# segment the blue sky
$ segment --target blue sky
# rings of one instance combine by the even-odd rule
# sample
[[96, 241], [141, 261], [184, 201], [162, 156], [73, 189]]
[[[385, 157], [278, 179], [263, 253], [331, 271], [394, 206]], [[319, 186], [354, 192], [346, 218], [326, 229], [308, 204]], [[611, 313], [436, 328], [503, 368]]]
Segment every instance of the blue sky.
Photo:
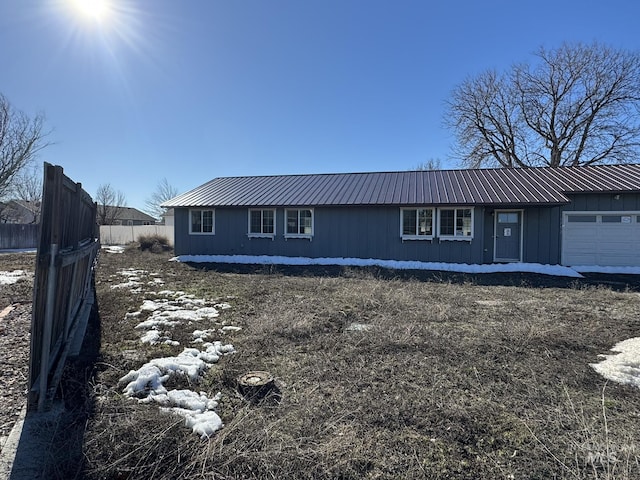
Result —
[[164, 176], [181, 194], [217, 176], [404, 170], [436, 157], [445, 168], [456, 168], [458, 161], [450, 156], [454, 137], [442, 124], [446, 99], [458, 83], [489, 68], [507, 69], [511, 64], [532, 59], [530, 54], [541, 46], [552, 48], [564, 42], [602, 42], [617, 48], [640, 50], [640, 36], [637, 32], [640, 4], [629, 0], [535, 1], [315, 0], [110, 0], [110, 14], [98, 21], [79, 13], [72, 0], [1, 0], [0, 5], [0, 90], [15, 107], [29, 114], [45, 113], [52, 143], [41, 153], [40, 160], [60, 165], [93, 196], [99, 184], [108, 183], [125, 193], [128, 205], [140, 208]]

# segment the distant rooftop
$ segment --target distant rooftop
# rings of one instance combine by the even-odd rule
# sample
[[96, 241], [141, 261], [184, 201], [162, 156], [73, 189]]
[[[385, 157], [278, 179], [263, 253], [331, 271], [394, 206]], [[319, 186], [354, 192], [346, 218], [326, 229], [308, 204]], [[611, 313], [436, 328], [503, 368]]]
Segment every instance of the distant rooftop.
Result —
[[622, 165], [604, 165], [580, 167], [446, 170], [326, 174], [231, 177], [216, 178], [192, 190], [163, 203], [162, 207], [245, 207], [256, 206], [273, 207], [296, 206], [439, 205], [469, 205], [564, 204], [569, 202], [568, 193], [611, 193], [640, 192], [640, 164]]

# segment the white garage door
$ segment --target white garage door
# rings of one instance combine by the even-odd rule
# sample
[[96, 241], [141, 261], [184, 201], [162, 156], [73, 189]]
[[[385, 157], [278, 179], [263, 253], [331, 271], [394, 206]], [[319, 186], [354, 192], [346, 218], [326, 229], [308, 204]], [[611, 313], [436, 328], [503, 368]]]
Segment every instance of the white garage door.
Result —
[[569, 266], [588, 265], [611, 266], [640, 266], [640, 212], [580, 212], [565, 212], [563, 219], [562, 264]]

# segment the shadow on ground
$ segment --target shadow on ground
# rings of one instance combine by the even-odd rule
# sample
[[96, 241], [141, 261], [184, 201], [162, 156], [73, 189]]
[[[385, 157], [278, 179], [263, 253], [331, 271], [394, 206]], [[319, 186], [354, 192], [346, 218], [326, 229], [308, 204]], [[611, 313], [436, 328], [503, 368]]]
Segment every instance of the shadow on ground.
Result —
[[55, 429], [52, 445], [48, 455], [46, 473], [46, 479], [83, 479], [84, 462], [83, 445], [87, 422], [93, 414], [95, 409], [95, 397], [93, 389], [93, 379], [97, 368], [101, 342], [101, 325], [97, 298], [92, 309], [83, 343], [78, 357], [68, 360], [60, 384], [56, 400], [63, 404], [63, 412]]
[[489, 286], [524, 286], [536, 288], [565, 288], [606, 287], [616, 291], [631, 291], [640, 292], [640, 275], [585, 273], [582, 278], [565, 277], [531, 273], [515, 272], [472, 274], [439, 271], [386, 269], [381, 267], [327, 266], [308, 265], [302, 266], [245, 264], [209, 263], [195, 263], [187, 262], [192, 268], [223, 273], [280, 275], [289, 276], [327, 277], [350, 276], [370, 276], [383, 279], [396, 279], [410, 281], [484, 285]]

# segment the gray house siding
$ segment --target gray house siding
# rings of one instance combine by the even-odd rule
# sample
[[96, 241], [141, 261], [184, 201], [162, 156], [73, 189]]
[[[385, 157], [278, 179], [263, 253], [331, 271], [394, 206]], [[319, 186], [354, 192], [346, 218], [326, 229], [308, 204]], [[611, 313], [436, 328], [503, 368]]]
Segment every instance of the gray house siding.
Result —
[[483, 207], [475, 207], [474, 232], [472, 241], [456, 240], [402, 240], [400, 233], [400, 207], [314, 207], [314, 235], [311, 240], [302, 238], [285, 238], [283, 234], [285, 208], [276, 208], [276, 238], [249, 238], [247, 234], [248, 226], [248, 208], [215, 208], [215, 235], [189, 235], [189, 208], [175, 208], [175, 252], [179, 255], [272, 255], [294, 257], [337, 257], [370, 258], [389, 260], [415, 260], [429, 262], [468, 263], [482, 263], [484, 258], [485, 230], [483, 220], [485, 216]]
[[272, 238], [248, 238], [248, 207], [215, 208], [215, 235], [189, 235], [189, 208], [175, 208], [175, 252], [179, 255], [260, 255], [296, 257], [331, 257], [372, 258], [386, 260], [414, 260], [428, 262], [467, 263], [494, 263], [494, 223], [496, 210], [522, 210], [522, 261], [527, 263], [560, 264], [562, 247], [562, 214], [566, 211], [640, 211], [640, 194], [624, 193], [617, 200], [614, 194], [571, 194], [571, 203], [560, 206], [542, 206], [474, 207], [474, 232], [472, 241], [456, 240], [403, 240], [400, 235], [400, 206], [348, 207], [314, 207], [314, 235], [312, 239], [284, 237], [285, 208], [276, 208], [276, 236]]
[[524, 219], [523, 233], [523, 262], [527, 263], [558, 264], [560, 257], [560, 242], [559, 238], [560, 226], [560, 207], [544, 207], [526, 208], [523, 215]]
[[615, 194], [596, 194], [590, 193], [588, 194], [576, 194], [570, 195], [571, 202], [563, 207], [563, 211], [640, 211], [640, 194], [632, 193], [626, 193], [618, 195], [618, 200]]

